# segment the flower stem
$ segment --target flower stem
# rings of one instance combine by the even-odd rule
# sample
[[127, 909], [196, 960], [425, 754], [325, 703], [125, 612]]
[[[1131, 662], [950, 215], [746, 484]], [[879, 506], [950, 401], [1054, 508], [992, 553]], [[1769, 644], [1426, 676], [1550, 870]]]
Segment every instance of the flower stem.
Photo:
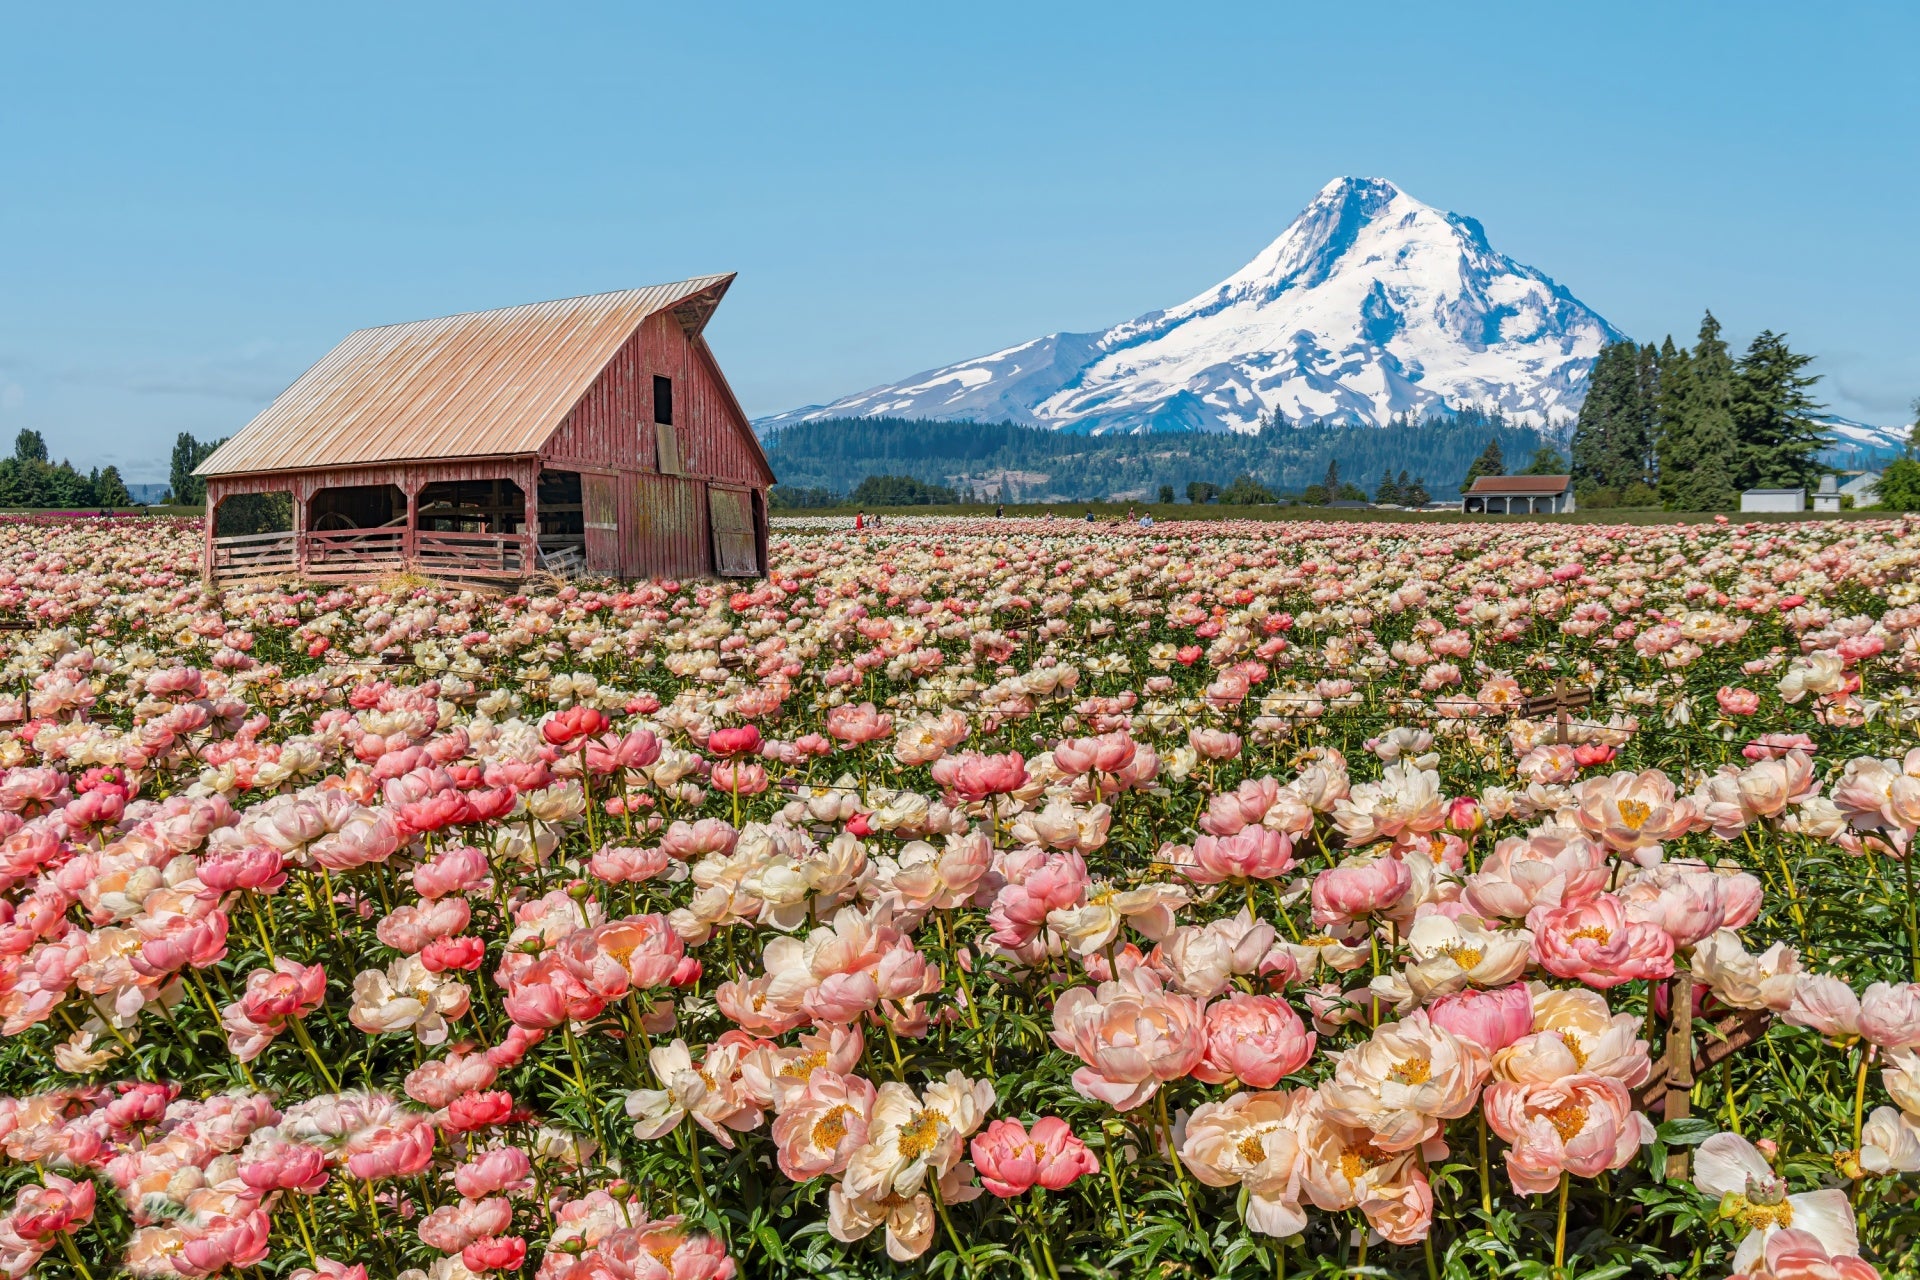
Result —
[[83, 1280], [92, 1280], [91, 1274], [73, 1242], [69, 1232], [62, 1231], [57, 1234], [67, 1258]]
[[1104, 1146], [1105, 1162], [1113, 1196], [1117, 1224], [1124, 1231], [1126, 1216], [1122, 1201], [1120, 1182], [1115, 1158], [1114, 1145], [1115, 1135], [1109, 1130], [1104, 1130], [1105, 1141]]
[[947, 1210], [936, 1179], [931, 1181], [928, 1187], [934, 1204], [956, 1253], [960, 1259], [967, 1275], [970, 1279], [975, 1274], [972, 1260], [970, 1255], [961, 1243]]
[[1483, 1213], [1490, 1219], [1492, 1211], [1491, 1203], [1492, 1191], [1488, 1149], [1488, 1133], [1484, 1110], [1476, 1110], [1476, 1122], [1478, 1146], [1478, 1169]]
[[1167, 1154], [1175, 1173], [1192, 1228], [1197, 1235], [1201, 1234], [1201, 1228], [1193, 1202], [1190, 1188], [1177, 1149], [1166, 1103], [1166, 1092], [1164, 1087], [1156, 1091], [1155, 1098], [1158, 1116], [1166, 1144]]
[[297, 1017], [289, 1017], [288, 1022], [297, 1039], [328, 1085], [331, 1092], [340, 1093], [339, 1085], [312, 1042], [301, 1020]]
[[564, 1040], [573, 1065], [575, 1082], [587, 1106], [594, 1133], [603, 1153], [608, 1149], [602, 1129], [597, 1105], [587, 1081], [576, 1039], [571, 1030], [571, 1023], [562, 1023]]
[[244, 894], [267, 960], [269, 964], [275, 963], [275, 956], [268, 933], [258, 908], [255, 894], [251, 891], [245, 891]]
[[1555, 1244], [1554, 1274], [1556, 1280], [1564, 1274], [1565, 1245], [1570, 1182], [1570, 1174], [1563, 1171], [1560, 1182]]

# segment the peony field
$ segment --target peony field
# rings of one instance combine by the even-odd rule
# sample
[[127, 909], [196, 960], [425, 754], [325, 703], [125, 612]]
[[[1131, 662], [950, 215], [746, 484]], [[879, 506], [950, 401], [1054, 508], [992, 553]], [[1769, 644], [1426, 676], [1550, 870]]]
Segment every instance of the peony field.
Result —
[[412, 577], [202, 583], [199, 524], [183, 520], [6, 519], [0, 546], [0, 1276], [278, 1280], [780, 1280], [1383, 1277], [1849, 1280], [1920, 1276], [1920, 692], [1920, 523], [1910, 519], [1649, 525], [1171, 521], [1152, 528], [1033, 518], [890, 518], [881, 530], [824, 517], [775, 521], [763, 581], [539, 581], [511, 594]]

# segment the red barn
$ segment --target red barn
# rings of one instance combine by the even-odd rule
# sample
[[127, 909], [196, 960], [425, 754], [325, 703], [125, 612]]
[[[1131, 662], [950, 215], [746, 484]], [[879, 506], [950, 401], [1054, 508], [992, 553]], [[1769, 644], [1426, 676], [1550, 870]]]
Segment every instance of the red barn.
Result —
[[328, 577], [407, 569], [442, 577], [509, 580], [541, 572], [583, 572], [623, 577], [755, 577], [764, 572], [771, 468], [701, 333], [735, 276], [724, 274], [631, 290], [361, 330], [349, 336], [197, 468], [207, 483], [206, 564], [210, 578], [283, 573]]

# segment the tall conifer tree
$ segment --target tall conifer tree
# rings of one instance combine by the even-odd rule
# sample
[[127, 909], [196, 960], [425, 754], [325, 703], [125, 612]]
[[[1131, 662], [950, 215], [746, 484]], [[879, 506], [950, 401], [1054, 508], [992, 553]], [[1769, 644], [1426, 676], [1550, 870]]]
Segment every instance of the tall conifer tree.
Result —
[[1815, 456], [1824, 443], [1812, 417], [1822, 407], [1808, 392], [1819, 376], [1801, 373], [1814, 357], [1791, 352], [1784, 336], [1768, 330], [1755, 337], [1736, 367], [1731, 408], [1738, 444], [1738, 464], [1735, 478], [1736, 488], [1766, 487], [1770, 488], [1813, 487], [1817, 480]]
[[1668, 368], [1665, 348], [1662, 361], [1661, 434], [1659, 453], [1661, 502], [1668, 510], [1727, 511], [1735, 504], [1738, 443], [1733, 420], [1734, 366], [1716, 318], [1709, 312], [1705, 314], [1694, 350]]

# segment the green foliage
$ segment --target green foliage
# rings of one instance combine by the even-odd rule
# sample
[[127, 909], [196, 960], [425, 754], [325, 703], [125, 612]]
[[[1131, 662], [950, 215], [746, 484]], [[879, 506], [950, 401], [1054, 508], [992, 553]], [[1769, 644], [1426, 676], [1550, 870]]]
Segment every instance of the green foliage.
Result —
[[133, 505], [132, 499], [116, 466], [109, 465], [91, 477], [95, 490], [95, 501], [103, 507], [121, 507]]
[[1174, 490], [1172, 485], [1163, 483], [1159, 486], [1157, 501], [1162, 504], [1171, 504], [1174, 500]]
[[188, 432], [181, 432], [178, 436], [171, 456], [170, 479], [173, 503], [183, 505], [197, 505], [205, 502], [206, 490], [204, 481], [191, 473], [225, 441], [201, 442]]
[[293, 516], [291, 494], [285, 491], [236, 495], [223, 499], [216, 512], [216, 534], [220, 536], [235, 536], [262, 533], [291, 531]]
[[1558, 449], [1551, 446], [1543, 446], [1534, 453], [1529, 465], [1519, 474], [1540, 476], [1567, 474], [1569, 467], [1567, 459]]
[[1273, 493], [1250, 475], [1244, 473], [1234, 479], [1220, 495], [1220, 501], [1227, 505], [1243, 506], [1272, 503], [1276, 501]]
[[1789, 350], [1785, 336], [1768, 330], [1756, 336], [1736, 366], [1731, 410], [1739, 449], [1735, 487], [1814, 488], [1818, 483], [1816, 457], [1825, 442], [1812, 417], [1822, 406], [1808, 393], [1819, 377], [1801, 372], [1814, 358]]
[[807, 509], [831, 507], [839, 504], [840, 499], [833, 491], [824, 487], [799, 487], [788, 485], [776, 485], [769, 490], [769, 504], [772, 509]]
[[23, 428], [16, 437], [14, 458], [22, 462], [33, 462], [46, 463], [49, 458], [48, 450], [43, 436], [37, 431]]
[[1648, 485], [1655, 473], [1654, 443], [1657, 433], [1659, 354], [1654, 348], [1625, 341], [1605, 346], [1597, 359], [1590, 380], [1590, 388], [1572, 436], [1570, 465], [1558, 469], [1570, 471], [1583, 504], [1591, 493]]
[[1186, 484], [1186, 498], [1190, 504], [1201, 505], [1213, 502], [1217, 499], [1221, 491], [1218, 485], [1203, 481], [1193, 481]]
[[861, 507], [877, 507], [952, 504], [959, 500], [957, 492], [952, 487], [928, 483], [906, 475], [867, 475], [848, 497], [849, 504]]
[[1323, 479], [1332, 462], [1338, 475], [1373, 477], [1388, 469], [1410, 471], [1436, 492], [1451, 492], [1491, 438], [1507, 456], [1530, 457], [1548, 439], [1541, 431], [1511, 425], [1497, 415], [1465, 410], [1420, 421], [1398, 419], [1383, 427], [1320, 423], [1269, 425], [1257, 434], [1168, 432], [1149, 435], [1083, 435], [1030, 428], [1008, 423], [945, 422], [882, 418], [829, 420], [789, 426], [765, 438], [765, 450], [782, 487], [819, 487], [842, 492], [850, 476], [908, 474], [928, 483], [985, 488], [998, 500], [1012, 503], [1144, 498], [1165, 488], [1178, 495], [1193, 481], [1220, 483], [1220, 478], [1248, 474], [1273, 493], [1294, 493]]
[[[96, 477], [78, 472], [66, 460], [54, 465], [39, 459], [25, 459], [17, 456], [0, 459], [0, 507], [93, 508], [103, 505], [96, 484]], [[124, 503], [125, 497], [124, 485], [119, 485], [119, 492]]]
[[1878, 483], [1879, 509], [1894, 512], [1909, 512], [1920, 511], [1920, 460], [1902, 458], [1889, 463], [1882, 472]]
[[1301, 494], [1302, 502], [1310, 506], [1326, 506], [1332, 499], [1332, 495], [1323, 484], [1313, 484], [1306, 487]]
[[1504, 454], [1498, 437], [1488, 440], [1485, 448], [1469, 467], [1461, 484], [1463, 490], [1470, 487], [1477, 479], [1487, 476], [1502, 476], [1506, 474]]

